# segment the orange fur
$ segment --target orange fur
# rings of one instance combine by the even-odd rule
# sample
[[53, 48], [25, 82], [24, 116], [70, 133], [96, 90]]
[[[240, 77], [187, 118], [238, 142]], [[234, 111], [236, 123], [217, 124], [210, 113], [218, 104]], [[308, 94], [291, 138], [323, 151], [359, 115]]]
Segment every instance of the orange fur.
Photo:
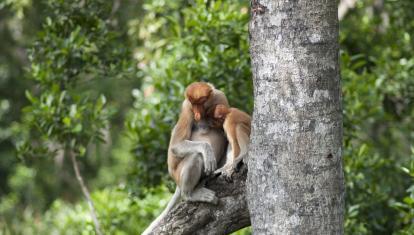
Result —
[[[209, 174], [216, 169], [217, 165], [222, 159], [227, 146], [227, 142], [221, 126], [217, 128], [210, 125], [211, 121], [215, 118], [205, 115], [205, 110], [210, 110], [220, 104], [228, 107], [228, 102], [226, 97], [223, 92], [216, 90], [211, 84], [200, 82], [190, 84], [186, 89], [185, 96], [177, 123], [172, 131], [168, 152], [168, 169], [169, 173], [176, 183], [177, 187], [175, 193], [165, 209], [157, 219], [153, 221], [143, 234], [152, 234], [152, 231], [179, 201], [181, 197], [189, 201], [196, 201], [217, 204], [218, 199], [215, 195], [215, 192], [202, 186], [197, 186], [203, 174]], [[211, 153], [215, 157], [215, 161], [211, 157]], [[207, 129], [206, 124], [209, 126]]]
[[195, 82], [191, 84], [186, 88], [185, 97], [190, 101], [192, 108], [191, 108], [194, 114], [194, 118], [196, 121], [200, 121], [205, 111], [204, 107], [204, 103], [209, 99], [211, 94], [213, 91], [214, 87], [211, 85], [207, 83], [201, 82]]
[[217, 105], [214, 110], [214, 118], [219, 121], [223, 123], [223, 127], [233, 152], [233, 161], [241, 155], [247, 154], [247, 146], [242, 146], [248, 144], [251, 128], [251, 117], [246, 113], [236, 108], [229, 108], [223, 105]]
[[213, 86], [207, 83], [203, 82], [194, 82], [187, 87], [185, 93], [185, 97], [193, 104], [202, 103], [203, 99], [208, 99], [214, 88]]
[[[195, 121], [199, 121], [201, 119], [207, 119], [207, 122], [211, 123], [214, 117], [209, 117], [205, 114], [204, 110], [214, 109], [215, 106], [219, 104], [228, 107], [228, 102], [226, 97], [223, 92], [214, 88], [212, 85], [204, 82], [194, 82], [187, 87], [185, 93], [185, 97], [177, 123], [172, 132], [168, 152], [168, 169], [170, 174], [177, 184], [181, 181], [179, 177], [181, 170], [179, 165], [183, 158], [178, 158], [172, 153], [171, 148], [176, 144], [184, 140], [189, 140], [191, 137], [191, 131]], [[196, 113], [200, 114], [198, 118], [196, 118]], [[217, 128], [222, 128], [221, 126]]]

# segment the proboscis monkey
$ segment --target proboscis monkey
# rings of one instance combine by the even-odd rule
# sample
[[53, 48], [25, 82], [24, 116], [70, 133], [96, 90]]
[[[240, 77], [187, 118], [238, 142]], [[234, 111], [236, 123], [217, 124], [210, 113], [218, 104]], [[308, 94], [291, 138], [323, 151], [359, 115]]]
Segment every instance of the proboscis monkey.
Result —
[[243, 160], [244, 156], [247, 154], [251, 129], [251, 117], [246, 113], [236, 108], [230, 108], [227, 106], [218, 104], [215, 108], [213, 115], [215, 119], [220, 121], [223, 125], [224, 130], [226, 134], [229, 144], [226, 156], [226, 164], [222, 168], [217, 170], [215, 173], [222, 173], [226, 178], [230, 178], [235, 170], [239, 162]]
[[167, 206], [158, 218], [152, 222], [150, 226], [144, 231], [143, 235], [151, 234], [153, 230], [159, 223], [178, 202], [181, 197], [188, 201], [196, 201], [212, 203], [217, 203], [218, 200], [213, 191], [206, 188], [202, 185], [198, 185], [201, 177], [212, 173], [217, 167], [217, 163], [219, 163], [223, 157], [227, 146], [227, 141], [221, 126], [218, 127], [211, 125], [214, 117], [207, 117], [208, 110], [214, 110], [215, 105], [222, 105], [228, 108], [228, 102], [224, 93], [216, 89], [210, 84], [202, 82], [196, 82], [191, 84], [186, 88], [185, 95], [179, 119], [172, 132], [168, 152], [168, 167], [169, 173], [177, 184], [175, 192]]
[[[188, 143], [191, 141], [183, 141], [186, 140], [190, 140], [194, 127], [197, 127], [198, 122], [203, 118], [207, 123], [211, 123], [214, 117], [207, 117], [207, 111], [212, 110], [219, 104], [229, 107], [228, 102], [226, 97], [223, 92], [214, 88], [211, 84], [203, 82], [194, 82], [187, 87], [185, 93], [185, 99], [183, 102], [181, 112], [177, 123], [172, 132], [168, 152], [168, 169], [170, 174], [177, 184], [180, 185], [179, 180], [181, 172], [178, 170], [179, 164], [182, 160], [182, 157], [177, 157], [172, 151], [173, 147], [186, 143], [185, 147], [188, 149], [188, 145], [192, 146], [196, 145], [199, 151], [200, 144], [196, 142], [194, 143]], [[215, 170], [217, 162], [210, 158], [208, 154], [204, 154], [203, 156], [205, 172], [208, 174]], [[211, 128], [211, 130], [219, 130], [223, 128], [219, 126]], [[202, 125], [206, 125], [204, 122]]]

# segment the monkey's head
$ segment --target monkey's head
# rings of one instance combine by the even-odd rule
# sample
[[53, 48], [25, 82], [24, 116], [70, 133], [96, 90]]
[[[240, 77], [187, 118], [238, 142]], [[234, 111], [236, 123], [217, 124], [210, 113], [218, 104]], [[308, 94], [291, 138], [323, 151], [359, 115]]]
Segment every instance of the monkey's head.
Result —
[[230, 111], [228, 107], [222, 104], [219, 104], [215, 106], [214, 113], [214, 119], [220, 120], [220, 121], [224, 122], [224, 118], [225, 119], [227, 115]]
[[201, 120], [201, 119], [205, 114], [205, 108], [204, 106], [207, 101], [211, 98], [211, 95], [213, 91], [213, 87], [207, 83], [203, 82], [194, 82], [187, 87], [185, 93], [186, 98], [190, 101], [194, 115], [194, 118], [197, 122]]

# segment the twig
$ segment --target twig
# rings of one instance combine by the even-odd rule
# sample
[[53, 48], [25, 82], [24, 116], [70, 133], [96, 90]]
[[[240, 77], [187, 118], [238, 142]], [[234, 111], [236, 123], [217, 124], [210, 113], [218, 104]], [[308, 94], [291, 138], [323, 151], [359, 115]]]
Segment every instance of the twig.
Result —
[[110, 14], [110, 18], [112, 18], [118, 10], [121, 4], [121, 1], [119, 0], [114, 0], [113, 2], [112, 9]]
[[338, 8], [338, 16], [339, 20], [342, 20], [346, 14], [349, 10], [355, 7], [356, 1], [357, 0], [341, 0], [339, 5]]
[[81, 187], [83, 193], [87, 201], [90, 211], [91, 216], [95, 226], [95, 230], [98, 235], [102, 235], [102, 233], [100, 227], [99, 221], [96, 214], [94, 205], [89, 192], [88, 188], [87, 188], [81, 175], [79, 170], [78, 165], [75, 154], [74, 155], [73, 151], [69, 151], [69, 153], [73, 166], [74, 172], [75, 170], [76, 177]]

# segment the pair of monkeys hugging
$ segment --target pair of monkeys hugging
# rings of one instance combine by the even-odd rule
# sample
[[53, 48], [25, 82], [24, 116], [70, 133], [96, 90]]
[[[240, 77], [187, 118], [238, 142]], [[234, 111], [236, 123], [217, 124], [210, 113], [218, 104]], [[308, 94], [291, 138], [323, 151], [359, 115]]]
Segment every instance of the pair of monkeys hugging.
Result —
[[187, 201], [212, 203], [216, 204], [218, 200], [213, 191], [199, 184], [201, 177], [219, 173], [223, 174], [226, 178], [231, 178], [232, 174], [239, 163], [247, 153], [249, 141], [251, 125], [251, 117], [243, 111], [229, 106], [228, 101], [224, 93], [208, 83], [202, 82], [194, 82], [187, 87], [185, 91], [185, 99], [183, 102], [179, 119], [172, 132], [168, 150], [168, 167], [169, 173], [177, 185], [174, 195], [161, 215], [144, 231], [143, 235], [149, 234], [178, 202], [182, 198]]

